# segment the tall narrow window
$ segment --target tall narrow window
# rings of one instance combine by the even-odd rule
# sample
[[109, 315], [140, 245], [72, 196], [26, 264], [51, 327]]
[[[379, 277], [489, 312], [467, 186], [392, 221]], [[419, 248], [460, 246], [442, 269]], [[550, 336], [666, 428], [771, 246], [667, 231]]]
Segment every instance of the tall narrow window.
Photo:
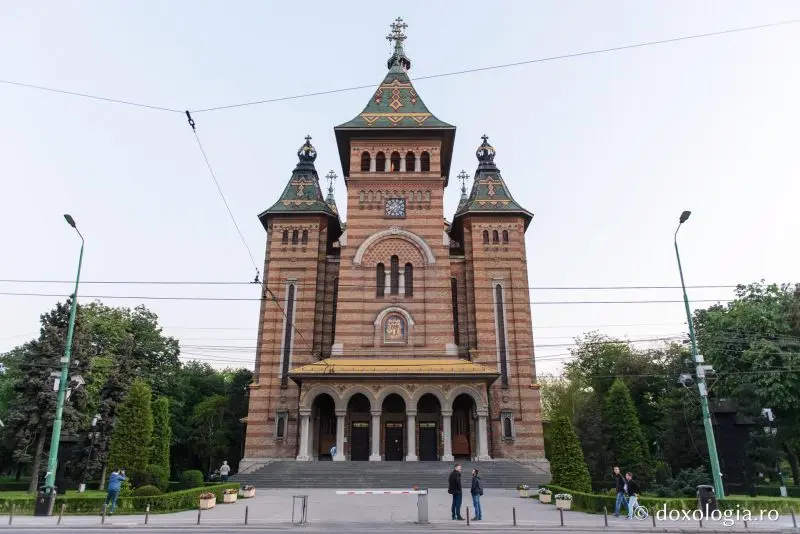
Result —
[[508, 243], [509, 241], [509, 234], [507, 230], [503, 230], [502, 235], [503, 244], [504, 243]]
[[430, 170], [430, 154], [427, 152], [422, 152], [420, 159], [421, 167], [421, 171], [424, 172], [429, 172]]
[[413, 296], [413, 267], [411, 263], [406, 263], [404, 271], [404, 292], [405, 296]]
[[506, 343], [506, 330], [503, 293], [503, 287], [498, 283], [495, 287], [495, 304], [496, 324], [497, 346], [501, 378], [501, 384], [503, 388], [507, 388], [509, 383], [508, 374]]
[[386, 162], [386, 157], [384, 153], [382, 152], [378, 152], [376, 156], [376, 171], [380, 172], [384, 172], [386, 169], [385, 170]]
[[308, 244], [308, 230], [303, 230], [302, 235], [302, 244]]
[[335, 338], [336, 318], [338, 301], [338, 295], [339, 277], [334, 278], [333, 287], [332, 315], [331, 337], [331, 341], [334, 342]]
[[414, 172], [415, 170], [415, 160], [416, 160], [414, 152], [409, 151], [406, 155], [406, 172]]
[[279, 438], [284, 438], [285, 434], [285, 428], [286, 422], [284, 418], [279, 418], [277, 421], [276, 437]]
[[376, 297], [383, 297], [385, 294], [385, 267], [383, 263], [378, 263], [376, 270]]
[[390, 288], [390, 294], [395, 295], [399, 293], [399, 257], [395, 255], [391, 257]]
[[484, 244], [488, 244], [489, 242], [489, 232], [486, 230], [484, 230], [482, 235]]
[[493, 230], [492, 235], [492, 242], [495, 243], [499, 243], [499, 235], [497, 230]]
[[393, 152], [391, 155], [391, 161], [390, 159], [391, 167], [391, 172], [400, 172], [401, 160], [399, 152]]
[[371, 158], [370, 153], [366, 151], [363, 151], [361, 157], [361, 171], [366, 172], [370, 171]]
[[294, 323], [295, 285], [290, 283], [287, 289], [286, 313], [284, 320], [284, 333], [283, 348], [281, 360], [281, 385], [284, 386], [288, 385], [288, 373], [290, 366], [290, 362], [292, 350]]
[[293, 230], [292, 235], [292, 244], [298, 244], [298, 230]]
[[457, 285], [457, 278], [451, 278], [451, 289], [452, 309], [452, 313], [454, 332], [454, 342], [458, 347], [459, 343], [459, 333], [458, 308]]
[[289, 235], [288, 230], [284, 230], [282, 234], [282, 244], [288, 244], [288, 237]]

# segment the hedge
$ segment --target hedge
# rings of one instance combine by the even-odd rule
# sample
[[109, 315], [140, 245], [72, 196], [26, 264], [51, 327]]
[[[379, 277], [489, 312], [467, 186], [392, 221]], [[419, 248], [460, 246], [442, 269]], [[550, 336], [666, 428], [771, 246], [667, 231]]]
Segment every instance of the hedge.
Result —
[[[213, 492], [219, 501], [223, 501], [223, 492], [227, 489], [239, 489], [240, 485], [236, 483], [227, 483], [184, 490], [148, 497], [119, 497], [115, 514], [123, 514], [140, 513], [146, 510], [147, 504], [151, 504], [151, 512], [157, 513], [185, 511], [197, 509], [199, 502], [199, 495], [205, 492]], [[81, 515], [100, 514], [105, 500], [105, 496], [84, 496], [78, 494], [66, 496], [57, 496], [55, 506], [56, 511], [62, 503], [66, 505], [65, 513]], [[0, 514], [6, 515], [10, 513], [12, 503], [14, 507], [14, 513], [21, 515], [32, 515], [35, 501], [34, 496], [11, 498], [4, 498], [0, 497]]]
[[[749, 510], [754, 513], [759, 510], [776, 510], [782, 514], [800, 510], [800, 499], [786, 498], [756, 498], [737, 496], [733, 496], [716, 502], [720, 510], [732, 509]], [[573, 497], [571, 509], [591, 513], [603, 513], [604, 507], [609, 511], [613, 511], [615, 507], [616, 497], [610, 493], [604, 494], [594, 494], [572, 491], [565, 488], [553, 485], [546, 485], [554, 494], [563, 493], [569, 493]], [[665, 506], [667, 511], [676, 510], [694, 510], [698, 507], [697, 498], [668, 498], [650, 497], [645, 495], [640, 497], [638, 502], [649, 510], [651, 514], [658, 510], [663, 510]], [[533, 498], [539, 498], [534, 493]]]
[[[725, 483], [724, 488], [727, 495], [750, 495], [754, 487], [756, 496], [775, 497], [780, 497], [780, 490], [779, 486], [765, 485], [760, 485], [752, 486], [748, 484], [730, 483]], [[613, 488], [613, 480], [592, 480], [592, 488], [594, 492], [603, 492]], [[788, 497], [795, 498], [800, 498], [800, 486], [787, 486], [787, 491]]]

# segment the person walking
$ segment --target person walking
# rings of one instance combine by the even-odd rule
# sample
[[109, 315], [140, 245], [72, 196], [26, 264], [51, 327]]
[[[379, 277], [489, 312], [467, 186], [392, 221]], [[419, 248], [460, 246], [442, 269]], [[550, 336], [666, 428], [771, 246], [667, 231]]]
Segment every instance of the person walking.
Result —
[[634, 480], [631, 472], [626, 472], [626, 491], [629, 497], [627, 506], [628, 510], [628, 515], [627, 519], [632, 519], [635, 510], [637, 506], [640, 489], [638, 483]]
[[613, 469], [616, 493], [616, 499], [615, 506], [614, 517], [619, 517], [620, 512], [622, 504], [625, 502], [625, 490], [626, 492], [625, 484], [625, 480], [618, 466], [614, 466]]
[[462, 500], [461, 473], [462, 465], [457, 463], [449, 476], [448, 493], [452, 495], [451, 515], [453, 520], [463, 520], [460, 511]]
[[228, 481], [228, 477], [230, 473], [230, 467], [227, 462], [228, 461], [223, 461], [223, 462], [219, 469], [221, 480], [224, 483]]
[[106, 510], [108, 510], [109, 503], [111, 503], [111, 508], [109, 512], [109, 515], [114, 513], [121, 488], [122, 482], [126, 480], [125, 472], [125, 468], [118, 469], [113, 471], [109, 478], [109, 482], [108, 486], [107, 495], [105, 502]]
[[475, 515], [474, 520], [482, 520], [482, 510], [480, 500], [480, 498], [483, 494], [483, 486], [480, 478], [478, 469], [473, 469], [472, 473], [471, 492]]

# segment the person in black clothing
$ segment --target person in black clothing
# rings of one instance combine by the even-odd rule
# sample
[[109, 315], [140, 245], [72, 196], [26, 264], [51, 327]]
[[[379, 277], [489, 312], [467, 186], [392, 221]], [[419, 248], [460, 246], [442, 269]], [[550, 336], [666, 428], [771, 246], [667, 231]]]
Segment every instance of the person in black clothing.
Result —
[[475, 520], [482, 520], [482, 510], [480, 500], [480, 498], [483, 494], [483, 486], [480, 478], [478, 469], [473, 469], [472, 473], [471, 492], [475, 513]]
[[634, 480], [631, 472], [626, 472], [626, 491], [629, 497], [627, 506], [628, 508], [628, 519], [632, 519], [635, 508], [636, 509], [638, 501], [638, 497], [640, 490], [638, 483]]
[[460, 509], [462, 500], [461, 473], [462, 465], [457, 463], [449, 476], [448, 493], [453, 496], [451, 509], [452, 519], [455, 520], [463, 520], [460, 513]]
[[616, 495], [616, 499], [614, 515], [615, 517], [619, 517], [620, 512], [622, 504], [625, 502], [625, 480], [620, 471], [620, 469], [618, 466], [614, 466], [613, 470], [615, 483]]

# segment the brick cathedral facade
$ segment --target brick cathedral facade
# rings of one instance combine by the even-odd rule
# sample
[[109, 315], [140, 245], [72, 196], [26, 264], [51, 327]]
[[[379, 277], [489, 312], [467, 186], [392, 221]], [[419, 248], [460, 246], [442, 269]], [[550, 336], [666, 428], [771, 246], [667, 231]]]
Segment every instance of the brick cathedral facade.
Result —
[[396, 43], [386, 76], [359, 116], [334, 128], [347, 191], [347, 223], [341, 220], [330, 186], [325, 197], [314, 164], [317, 155], [309, 137], [299, 150], [297, 164], [278, 201], [259, 216], [267, 234], [255, 380], [251, 387], [245, 453], [240, 468], [244, 473], [278, 459], [352, 461], [399, 461], [512, 458], [548, 467], [544, 455], [539, 388], [536, 379], [524, 233], [534, 217], [513, 199], [495, 162], [495, 151], [485, 136], [476, 153], [479, 162], [468, 195], [462, 178], [461, 201], [450, 223], [444, 216], [443, 196], [448, 183], [456, 128], [432, 115], [407, 77], [411, 64], [404, 51], [405, 25], [398, 18], [389, 37]]

